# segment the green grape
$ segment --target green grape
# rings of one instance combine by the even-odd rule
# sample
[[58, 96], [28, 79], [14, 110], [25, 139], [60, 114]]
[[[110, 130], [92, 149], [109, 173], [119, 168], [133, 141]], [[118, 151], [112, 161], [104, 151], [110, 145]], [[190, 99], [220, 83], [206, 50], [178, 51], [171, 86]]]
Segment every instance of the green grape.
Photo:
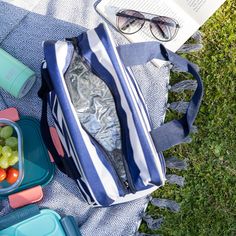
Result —
[[2, 152], [2, 146], [0, 144], [0, 156]]
[[3, 156], [1, 157], [0, 158], [0, 167], [4, 169], [7, 169], [9, 167], [8, 158], [8, 157]]
[[12, 154], [8, 159], [8, 164], [11, 166], [15, 165], [18, 161], [19, 160], [18, 155], [18, 151], [13, 151]]
[[9, 158], [12, 154], [12, 150], [11, 147], [7, 146], [4, 146], [2, 149], [2, 156], [5, 157]]
[[10, 126], [5, 126], [1, 129], [0, 134], [0, 136], [5, 139], [6, 139], [12, 136], [13, 132], [13, 128]]
[[18, 144], [18, 141], [16, 137], [9, 137], [9, 138], [5, 140], [5, 145], [11, 147], [12, 149], [16, 149]]
[[0, 139], [0, 145], [3, 146], [5, 145], [5, 140], [1, 138]]

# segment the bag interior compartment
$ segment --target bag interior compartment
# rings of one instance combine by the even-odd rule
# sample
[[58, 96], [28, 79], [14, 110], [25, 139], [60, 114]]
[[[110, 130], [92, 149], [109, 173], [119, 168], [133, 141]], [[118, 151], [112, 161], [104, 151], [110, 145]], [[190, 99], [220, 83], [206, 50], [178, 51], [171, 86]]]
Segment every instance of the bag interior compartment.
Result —
[[127, 182], [127, 178], [123, 162], [123, 156], [121, 148], [121, 132], [119, 120], [116, 112], [116, 108], [113, 96], [110, 90], [103, 80], [98, 77], [93, 73], [90, 70], [76, 50], [75, 49], [70, 64], [64, 76], [66, 85], [70, 95], [71, 101], [75, 109], [77, 115], [83, 127], [90, 136], [99, 143], [106, 153], [109, 159], [112, 163], [123, 182]]

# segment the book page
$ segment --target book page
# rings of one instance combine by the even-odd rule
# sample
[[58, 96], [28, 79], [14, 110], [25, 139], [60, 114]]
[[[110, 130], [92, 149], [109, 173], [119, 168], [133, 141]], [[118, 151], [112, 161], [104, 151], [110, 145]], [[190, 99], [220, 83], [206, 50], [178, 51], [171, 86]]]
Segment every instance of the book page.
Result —
[[187, 14], [196, 20], [200, 26], [203, 25], [208, 18], [226, 1], [224, 0], [175, 0], [175, 1], [186, 13]]
[[[161, 0], [156, 1], [150, 0], [128, 0], [130, 1], [122, 0], [102, 0], [96, 7], [97, 11], [103, 16], [117, 29], [117, 23], [116, 13], [122, 9], [130, 9], [151, 14], [170, 17], [178, 21], [180, 28], [175, 38], [168, 42], [160, 42], [167, 48], [172, 51], [177, 51], [192, 34], [196, 32], [200, 25], [191, 17], [177, 4], [175, 0], [167, 0], [169, 1]], [[146, 21], [142, 29], [134, 34], [123, 34], [130, 42], [134, 42], [157, 41], [157, 40], [152, 34], [150, 30], [150, 22]], [[151, 15], [146, 17], [150, 18], [155, 17]], [[163, 65], [163, 63], [159, 63], [159, 67]]]
[[[96, 7], [97, 11], [103, 16], [117, 29], [117, 22], [116, 13], [122, 9], [130, 9], [151, 14], [171, 17], [178, 21], [180, 28], [175, 38], [168, 42], [160, 42], [163, 44], [170, 50], [177, 51], [192, 34], [196, 32], [200, 25], [191, 17], [183, 11], [181, 7], [177, 5], [175, 0], [167, 0], [169, 1], [161, 0], [156, 1], [150, 0], [128, 0], [130, 1], [122, 0], [102, 0]], [[129, 41], [133, 42], [156, 41], [158, 40], [151, 34], [150, 27], [148, 20], [144, 25], [143, 28], [134, 34], [123, 34]]]

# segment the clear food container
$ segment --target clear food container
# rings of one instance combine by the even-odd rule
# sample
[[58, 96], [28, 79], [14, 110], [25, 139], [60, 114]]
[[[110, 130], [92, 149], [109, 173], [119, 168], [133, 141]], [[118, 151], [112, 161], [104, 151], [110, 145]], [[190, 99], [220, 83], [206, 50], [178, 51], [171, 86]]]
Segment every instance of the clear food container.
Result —
[[1, 179], [0, 184], [0, 195], [7, 195], [14, 191], [18, 188], [22, 181], [24, 176], [24, 166], [23, 143], [23, 138], [21, 130], [17, 123], [7, 119], [0, 119], [0, 168], [1, 176], [0, 174]]

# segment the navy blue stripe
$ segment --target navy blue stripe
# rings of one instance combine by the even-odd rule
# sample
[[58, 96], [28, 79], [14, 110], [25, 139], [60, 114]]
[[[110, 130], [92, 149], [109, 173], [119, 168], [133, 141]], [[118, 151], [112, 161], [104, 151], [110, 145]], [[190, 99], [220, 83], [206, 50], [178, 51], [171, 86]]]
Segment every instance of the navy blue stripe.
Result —
[[[123, 82], [121, 78], [122, 72], [119, 65], [113, 48], [110, 39], [105, 30], [103, 25], [99, 25], [95, 30], [97, 34], [104, 46], [107, 51], [108, 55], [109, 55], [115, 69], [116, 69], [117, 75], [120, 80], [122, 87], [126, 97], [127, 101], [132, 112], [132, 115], [134, 120], [134, 124], [137, 130], [137, 133], [139, 137], [142, 148], [146, 161], [149, 172], [151, 178], [151, 182], [157, 185], [161, 185], [162, 183], [159, 173], [157, 170], [154, 158], [159, 158], [158, 156], [154, 156], [151, 150], [142, 126], [142, 125], [139, 118], [138, 120], [138, 115], [133, 102], [130, 96], [127, 95], [130, 94], [130, 93], [128, 89]], [[143, 189], [144, 184], [141, 186], [137, 186], [138, 189]]]
[[54, 102], [56, 99], [55, 94], [52, 90], [51, 95], [51, 99], [50, 104], [49, 104], [52, 111], [53, 111], [52, 115], [54, 119], [55, 124], [56, 124], [58, 129], [59, 129], [61, 133], [63, 133], [62, 129], [59, 124], [57, 119], [57, 115], [54, 114], [57, 114], [57, 109], [58, 103], [56, 100], [55, 105], [54, 107]]
[[64, 122], [62, 118], [62, 127], [61, 127], [63, 131], [63, 135], [65, 140], [66, 146], [67, 144], [68, 152], [69, 152], [68, 155], [71, 156], [70, 151], [71, 151], [70, 148], [69, 141], [69, 137], [66, 129], [65, 120]]
[[113, 78], [109, 71], [106, 70], [104, 66], [100, 63], [95, 54], [91, 51], [88, 40], [87, 36], [88, 35], [84, 33], [78, 37], [78, 45], [82, 54], [82, 55], [89, 63], [94, 73], [98, 75], [98, 77], [102, 79], [104, 81], [111, 91], [113, 95], [116, 106], [117, 113], [120, 123], [121, 128], [122, 148], [124, 155], [127, 160], [129, 164], [130, 172], [132, 176], [135, 186], [140, 186], [140, 184], [142, 188], [145, 187], [140, 177], [140, 172], [133, 158], [133, 152], [129, 136], [129, 130], [127, 124], [127, 116], [121, 105], [121, 98]]
[[69, 100], [65, 99], [66, 95], [60, 78], [60, 74], [56, 62], [56, 58], [54, 44], [56, 42], [48, 41], [44, 45], [44, 52], [48, 67], [51, 78], [53, 78], [52, 82], [54, 86], [55, 91], [58, 96], [58, 100], [60, 101], [62, 111], [64, 115], [66, 120], [69, 121], [67, 125], [71, 135], [73, 141], [82, 166], [84, 170], [84, 173], [93, 190], [94, 195], [98, 202], [102, 205], [106, 205], [106, 206], [110, 205], [115, 201], [108, 197], [101, 181], [94, 167], [89, 154], [87, 150], [86, 146], [83, 141], [83, 138], [78, 127], [75, 119], [70, 107]]
[[[73, 147], [70, 141], [70, 139], [68, 133], [66, 129], [63, 130], [65, 131], [63, 131], [58, 122], [58, 117], [53, 114], [54, 121], [56, 125], [56, 126], [60, 131], [63, 136], [64, 136], [64, 140], [68, 140], [66, 141], [67, 147], [68, 152], [71, 151], [74, 157], [76, 157]], [[52, 97], [54, 97], [54, 101], [52, 100], [53, 103], [51, 104], [55, 104], [56, 107], [57, 104], [57, 108], [59, 102], [56, 96], [55, 97], [55, 93], [53, 91], [54, 96]], [[62, 121], [64, 124], [64, 119], [62, 116]], [[58, 114], [57, 111], [57, 110], [53, 113]], [[70, 156], [70, 154], [71, 153], [67, 153], [68, 156]], [[81, 173], [81, 171], [79, 168], [79, 173]], [[54, 102], [55, 100], [55, 103]]]
[[48, 99], [49, 105], [52, 109], [53, 106], [53, 102], [55, 99], [55, 95], [54, 91], [52, 91], [48, 94]]
[[[80, 181], [81, 187], [88, 196], [90, 201], [93, 202], [94, 202], [94, 200], [87, 186], [81, 178], [78, 178], [79, 183]], [[81, 192], [83, 194], [84, 194], [82, 190]], [[87, 199], [86, 195], [85, 198], [86, 199]], [[80, 188], [79, 184], [78, 187]]]
[[128, 153], [124, 154], [130, 164], [132, 170], [131, 174], [132, 174], [133, 179], [138, 179], [139, 177], [140, 172], [137, 166], [132, 157], [133, 157], [133, 153], [132, 148], [129, 137], [129, 132], [127, 124], [127, 116], [121, 105], [121, 101], [119, 93], [113, 79], [112, 75], [101, 65], [96, 56], [91, 50], [88, 41], [87, 34], [85, 33], [78, 36], [78, 45], [82, 54], [82, 58], [83, 56], [89, 63], [93, 72], [98, 75], [98, 77], [102, 79], [106, 84], [112, 93], [113, 95], [116, 106], [117, 114], [122, 128], [121, 129], [122, 149]]
[[[88, 202], [91, 200], [88, 198], [89, 197], [85, 195], [83, 191], [85, 190], [83, 189], [78, 185], [80, 184], [77, 184], [78, 189], [79, 187], [80, 193], [81, 193], [83, 198], [85, 198], [83, 199]], [[79, 179], [78, 180], [80, 183]]]
[[[114, 180], [118, 186], [119, 197], [120, 196], [125, 196], [126, 193], [124, 192], [123, 187], [121, 183], [119, 178], [118, 177], [116, 172], [112, 164], [109, 164], [109, 167], [111, 171], [110, 172], [112, 171]], [[103, 157], [105, 155], [107, 155], [103, 149], [103, 147], [99, 146], [95, 141], [91, 139], [91, 141], [94, 146], [96, 150], [97, 154], [99, 157], [104, 166], [107, 166], [107, 159], [105, 158], [100, 158]]]
[[[72, 156], [73, 156], [76, 161], [77, 159], [77, 155], [76, 155], [72, 144], [71, 143], [70, 139], [69, 141], [69, 146], [72, 152]], [[82, 173], [82, 171], [80, 166], [77, 162], [76, 165], [77, 163], [76, 167], [79, 173]], [[69, 136], [68, 132], [67, 135]]]

